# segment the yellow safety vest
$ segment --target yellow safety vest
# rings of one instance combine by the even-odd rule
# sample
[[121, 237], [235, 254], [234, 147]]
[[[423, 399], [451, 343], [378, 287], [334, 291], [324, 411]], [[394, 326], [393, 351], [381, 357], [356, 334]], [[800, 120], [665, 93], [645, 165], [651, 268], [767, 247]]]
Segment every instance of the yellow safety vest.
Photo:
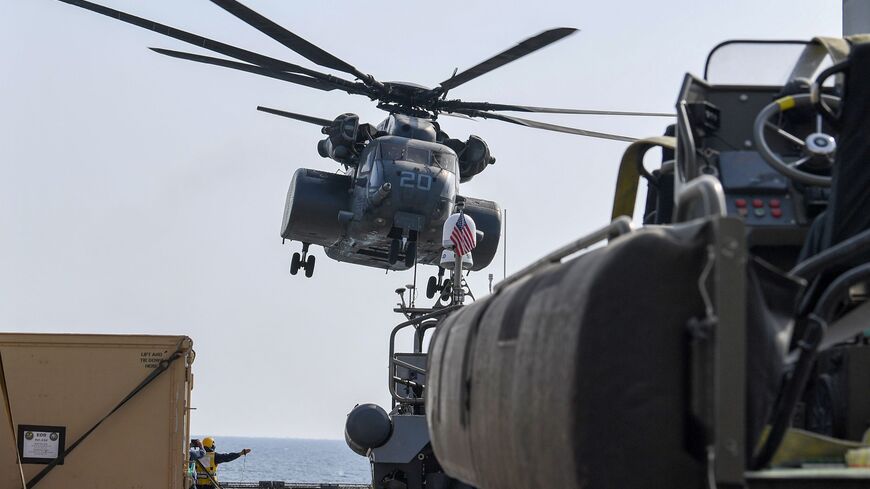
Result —
[[[199, 463], [195, 463], [196, 471], [196, 485], [206, 485], [211, 486], [213, 485], [208, 476], [209, 474], [217, 482], [217, 465], [215, 462], [215, 452], [206, 452], [204, 457], [200, 458]], [[207, 474], [203, 470], [204, 468], [207, 472]]]

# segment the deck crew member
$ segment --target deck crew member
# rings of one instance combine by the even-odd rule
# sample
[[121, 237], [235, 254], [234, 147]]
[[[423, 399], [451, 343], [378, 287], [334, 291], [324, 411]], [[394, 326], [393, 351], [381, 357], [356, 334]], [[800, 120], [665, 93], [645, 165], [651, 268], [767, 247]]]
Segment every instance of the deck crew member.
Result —
[[[193, 439], [190, 444], [189, 453], [188, 475], [195, 485], [196, 473], [196, 461], [204, 457], [206, 454], [201, 441], [197, 439]], [[191, 489], [194, 488], [192, 484]]]
[[205, 451], [204, 456], [198, 459], [198, 463], [196, 463], [196, 489], [211, 489], [215, 486], [212, 481], [217, 481], [217, 468], [219, 464], [230, 462], [238, 458], [251, 452], [251, 449], [247, 448], [235, 453], [215, 453], [215, 442], [213, 437], [207, 437], [202, 440], [202, 445]]

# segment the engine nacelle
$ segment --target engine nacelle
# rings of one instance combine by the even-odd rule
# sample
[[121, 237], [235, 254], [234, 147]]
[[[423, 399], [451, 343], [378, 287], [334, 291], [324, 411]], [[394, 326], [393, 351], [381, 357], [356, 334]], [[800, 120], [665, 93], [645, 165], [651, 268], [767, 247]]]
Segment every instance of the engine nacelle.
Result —
[[476, 247], [472, 252], [473, 264], [472, 271], [478, 271], [484, 269], [492, 262], [497, 252], [501, 235], [502, 217], [501, 209], [496, 202], [468, 197], [457, 197], [457, 199], [464, 199], [464, 212], [473, 219], [476, 225], [477, 231], [482, 232], [482, 237], [478, 235], [478, 242]]
[[496, 158], [492, 156], [488, 146], [484, 140], [478, 136], [472, 135], [464, 142], [457, 139], [447, 138], [442, 142], [456, 152], [459, 156], [459, 162], [460, 182], [464, 183], [470, 180], [476, 175], [482, 172], [487, 166], [495, 163]]
[[358, 114], [347, 113], [338, 116], [331, 125], [323, 128], [322, 133], [327, 135], [327, 138], [319, 142], [317, 148], [320, 155], [325, 158], [330, 158], [343, 164], [351, 164], [351, 160], [357, 156], [357, 139], [360, 127]]
[[287, 196], [281, 231], [282, 238], [325, 246], [332, 245], [341, 238], [344, 232], [344, 224], [339, 221], [339, 213], [349, 208], [348, 190], [353, 185], [351, 176], [301, 168], [294, 173]]

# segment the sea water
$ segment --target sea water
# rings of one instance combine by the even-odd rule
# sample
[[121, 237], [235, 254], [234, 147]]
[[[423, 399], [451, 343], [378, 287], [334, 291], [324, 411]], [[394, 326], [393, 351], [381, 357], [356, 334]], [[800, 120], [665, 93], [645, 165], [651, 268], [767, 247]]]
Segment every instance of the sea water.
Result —
[[370, 471], [368, 459], [351, 451], [343, 440], [317, 440], [215, 436], [217, 453], [239, 452], [244, 448], [252, 449], [251, 453], [232, 462], [221, 464], [218, 470], [219, 480], [244, 482], [273, 481], [360, 484], [370, 483]]

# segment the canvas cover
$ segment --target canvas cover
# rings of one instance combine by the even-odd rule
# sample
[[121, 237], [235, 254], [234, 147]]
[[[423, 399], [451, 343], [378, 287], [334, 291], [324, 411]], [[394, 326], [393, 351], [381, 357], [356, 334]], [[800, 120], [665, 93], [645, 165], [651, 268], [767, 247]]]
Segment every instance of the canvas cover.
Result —
[[[706, 316], [698, 282], [706, 262], [709, 234], [705, 222], [677, 227], [646, 228], [613, 240], [609, 245], [527, 277], [445, 319], [431, 344], [426, 406], [434, 452], [447, 473], [476, 487], [505, 489], [536, 487], [587, 488], [700, 487], [705, 475], [705, 454], [697, 442], [702, 437], [689, 417], [688, 321]], [[732, 406], [724, 399], [719, 409], [747, 409], [747, 447], [752, 447], [779, 387], [795, 289], [771, 268], [755, 264], [747, 266], [747, 341], [747, 406]]]

